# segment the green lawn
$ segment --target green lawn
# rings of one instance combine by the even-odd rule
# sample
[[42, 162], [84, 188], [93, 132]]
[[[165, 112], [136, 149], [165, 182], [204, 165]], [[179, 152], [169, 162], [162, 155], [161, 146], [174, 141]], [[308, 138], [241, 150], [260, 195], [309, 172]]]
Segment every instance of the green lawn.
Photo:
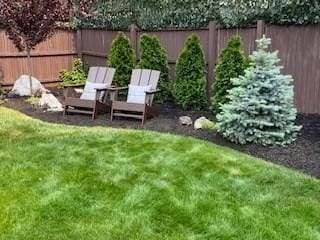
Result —
[[0, 107], [0, 240], [37, 240], [104, 239], [143, 240], [186, 239], [190, 240], [203, 239], [291, 239], [320, 239], [320, 181], [282, 167], [274, 165], [229, 149], [194, 139], [144, 131], [120, 130], [105, 128], [83, 128], [49, 124], [32, 119], [14, 111]]

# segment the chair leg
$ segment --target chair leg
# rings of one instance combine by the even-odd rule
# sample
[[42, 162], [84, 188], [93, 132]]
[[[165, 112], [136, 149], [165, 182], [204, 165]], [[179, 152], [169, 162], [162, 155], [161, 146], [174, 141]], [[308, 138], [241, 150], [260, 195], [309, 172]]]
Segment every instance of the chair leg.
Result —
[[92, 116], [92, 120], [96, 120], [95, 119], [97, 115], [97, 106], [95, 106], [93, 110]]
[[147, 118], [147, 112], [146, 107], [143, 112], [142, 119], [142, 126], [144, 126], [144, 124]]
[[111, 108], [110, 120], [112, 123], [114, 116], [113, 115], [114, 113], [113, 104]]
[[65, 106], [63, 113], [63, 117], [65, 117], [67, 114], [68, 106]]

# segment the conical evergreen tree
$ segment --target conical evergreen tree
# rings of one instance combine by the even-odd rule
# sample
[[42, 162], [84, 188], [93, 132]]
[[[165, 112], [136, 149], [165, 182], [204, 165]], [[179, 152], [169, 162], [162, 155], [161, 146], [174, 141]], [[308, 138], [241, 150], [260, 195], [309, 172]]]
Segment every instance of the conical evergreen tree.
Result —
[[177, 103], [183, 110], [192, 109], [197, 110], [205, 108], [207, 105], [207, 101], [205, 89], [206, 80], [205, 59], [202, 47], [198, 35], [192, 34], [187, 40], [185, 44], [184, 48], [177, 61], [176, 72], [176, 79], [174, 87], [174, 95]]
[[132, 70], [134, 67], [134, 62], [135, 58], [134, 55], [134, 51], [127, 36], [123, 33], [119, 32], [117, 36], [113, 41], [112, 44], [111, 49], [107, 63], [107, 65], [111, 67], [116, 68], [116, 72], [114, 77], [113, 84], [119, 86], [127, 86], [129, 83]]
[[265, 37], [257, 41], [258, 46], [257, 51], [253, 52], [251, 58], [254, 64], [250, 68], [245, 71], [245, 75], [232, 80], [235, 87], [229, 91], [230, 102], [221, 107], [222, 112], [217, 115], [218, 124], [217, 125], [218, 130], [225, 137], [234, 142], [242, 144], [251, 143], [266, 145], [284, 145], [292, 143], [295, 139], [300, 128], [295, 125], [295, 121], [297, 112], [294, 106], [294, 93], [292, 83], [293, 80], [291, 76], [281, 74], [281, 66], [278, 66], [279, 61], [278, 52], [271, 53], [267, 51], [272, 40]]
[[244, 70], [249, 66], [249, 62], [247, 58], [244, 53], [244, 50], [242, 46], [242, 42], [240, 36], [234, 36], [229, 40], [226, 48], [222, 52], [219, 59], [215, 72], [216, 78], [213, 86], [212, 109], [214, 113], [220, 113], [220, 106], [228, 102], [227, 94], [228, 96], [228, 91], [234, 87], [231, 80], [233, 78], [239, 77], [239, 76], [244, 74]]
[[159, 39], [155, 35], [151, 36], [147, 34], [143, 34], [140, 39], [140, 44], [141, 56], [140, 61], [137, 67], [143, 69], [148, 69], [159, 70], [161, 73], [158, 85], [158, 88], [161, 90], [160, 93], [155, 96], [155, 101], [162, 103], [168, 99], [170, 95], [171, 89], [169, 79], [169, 66], [167, 60], [167, 54], [166, 50], [162, 47]]

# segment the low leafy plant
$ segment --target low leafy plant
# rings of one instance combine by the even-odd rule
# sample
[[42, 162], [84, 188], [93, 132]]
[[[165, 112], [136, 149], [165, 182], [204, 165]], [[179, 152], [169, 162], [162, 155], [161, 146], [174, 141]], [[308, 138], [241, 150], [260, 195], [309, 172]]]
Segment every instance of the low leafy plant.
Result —
[[176, 102], [182, 109], [187, 110], [191, 109], [195, 110], [199, 110], [207, 107], [207, 99], [205, 89], [206, 81], [205, 60], [203, 50], [201, 46], [200, 40], [198, 36], [193, 33], [187, 40], [183, 49], [177, 61], [176, 74], [176, 81], [174, 85], [174, 95]]
[[81, 59], [78, 58], [73, 61], [73, 66], [71, 71], [63, 70], [59, 73], [59, 77], [62, 83], [58, 84], [62, 87], [66, 85], [75, 84], [80, 84], [85, 83], [87, 75], [87, 71]]
[[162, 103], [168, 100], [171, 94], [171, 85], [169, 79], [169, 66], [167, 60], [167, 53], [165, 49], [161, 45], [160, 41], [155, 35], [151, 36], [147, 34], [143, 34], [140, 39], [140, 43], [141, 55], [140, 61], [137, 67], [143, 69], [148, 69], [159, 70], [161, 73], [159, 82], [157, 87], [162, 91], [156, 95], [155, 101]]
[[40, 101], [40, 98], [36, 96], [32, 96], [28, 98], [25, 100], [25, 101], [34, 107], [34, 108], [38, 106]]
[[133, 69], [135, 64], [135, 60], [134, 51], [132, 47], [129, 39], [123, 32], [119, 32], [116, 38], [113, 40], [110, 53], [109, 58], [107, 62], [107, 65], [116, 69], [117, 70], [114, 77], [113, 84], [117, 86], [126, 86], [129, 84], [131, 75]]
[[228, 42], [227, 46], [220, 55], [218, 63], [215, 72], [216, 78], [213, 86], [212, 109], [214, 113], [220, 113], [220, 106], [227, 103], [229, 100], [227, 96], [228, 94], [228, 90], [232, 89], [234, 86], [231, 80], [233, 78], [239, 77], [239, 76], [244, 74], [244, 70], [249, 66], [249, 62], [247, 58], [244, 53], [244, 50], [242, 46], [242, 42], [240, 36], [233, 36]]
[[216, 130], [216, 124], [213, 122], [207, 119], [203, 121], [202, 126], [203, 124], [203, 129], [214, 130]]

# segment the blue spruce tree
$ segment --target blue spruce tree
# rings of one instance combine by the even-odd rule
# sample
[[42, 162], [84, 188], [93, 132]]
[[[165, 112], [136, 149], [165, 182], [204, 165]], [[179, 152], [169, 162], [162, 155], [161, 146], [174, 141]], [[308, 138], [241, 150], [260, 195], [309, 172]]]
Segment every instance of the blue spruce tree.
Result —
[[272, 40], [265, 37], [257, 41], [258, 46], [256, 51], [250, 56], [253, 62], [251, 67], [245, 71], [245, 75], [232, 80], [235, 87], [229, 91], [229, 96], [230, 102], [221, 107], [221, 113], [217, 115], [217, 129], [225, 137], [233, 142], [242, 144], [251, 143], [266, 145], [284, 145], [292, 143], [296, 138], [297, 134], [301, 127], [295, 125], [297, 111], [294, 106], [294, 93], [292, 84], [293, 80], [291, 76], [281, 74], [282, 67], [279, 64], [278, 52], [268, 53], [268, 48]]

